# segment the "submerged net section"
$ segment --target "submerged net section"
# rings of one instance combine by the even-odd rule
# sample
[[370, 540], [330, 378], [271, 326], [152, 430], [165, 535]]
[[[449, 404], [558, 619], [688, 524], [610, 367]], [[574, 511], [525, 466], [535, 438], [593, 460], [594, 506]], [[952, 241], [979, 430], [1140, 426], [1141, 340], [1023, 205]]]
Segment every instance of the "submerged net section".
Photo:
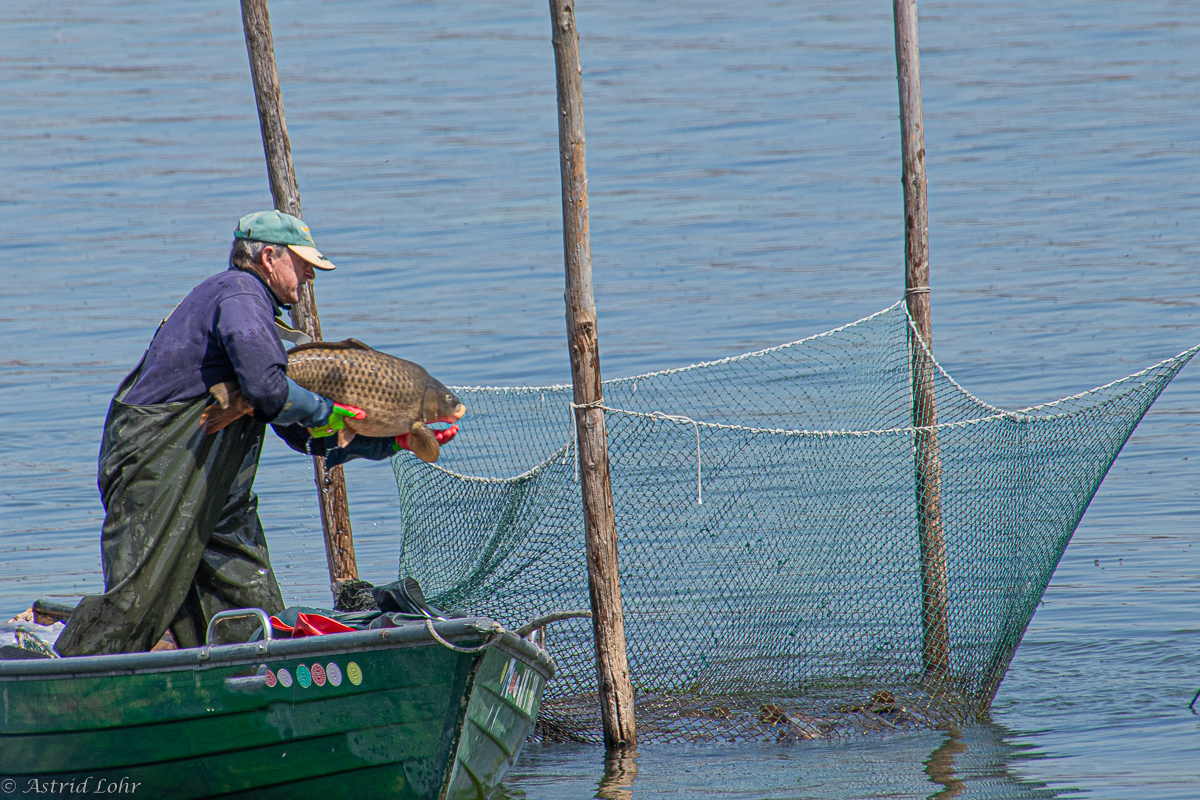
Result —
[[[902, 303], [850, 325], [780, 347], [691, 367], [605, 382], [604, 392], [630, 668], [636, 692], [640, 741], [814, 738], [868, 730], [964, 722], [985, 712], [1065, 547], [1111, 463], [1152, 402], [1196, 352], [1196, 348], [1115, 383], [1053, 403], [1010, 412], [989, 406], [959, 387], [916, 342]], [[486, 615], [513, 627], [549, 611], [589, 608], [582, 514], [569, 387], [458, 389], [469, 410], [462, 433], [433, 466], [402, 454], [393, 461], [401, 497], [403, 540], [400, 573], [418, 578], [433, 604]], [[548, 739], [602, 741], [590, 621], [574, 620], [547, 628], [546, 645], [560, 667], [543, 703], [537, 731]], [[914, 382], [925, 376], [936, 398], [937, 428], [914, 428]], [[945, 625], [930, 623], [930, 577], [942, 567]], [[944, 555], [924, 544], [920, 530], [939, 532]], [[939, 509], [934, 526], [917, 509]]]

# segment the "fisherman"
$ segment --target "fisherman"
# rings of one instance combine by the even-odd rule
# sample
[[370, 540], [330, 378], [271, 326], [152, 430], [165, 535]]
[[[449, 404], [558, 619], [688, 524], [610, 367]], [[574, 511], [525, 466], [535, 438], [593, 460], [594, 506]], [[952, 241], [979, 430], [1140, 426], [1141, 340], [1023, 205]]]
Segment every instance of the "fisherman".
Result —
[[[354, 412], [300, 386], [286, 376], [287, 359], [281, 337], [300, 342], [309, 338], [282, 323], [280, 312], [299, 300], [300, 287], [316, 273], [336, 268], [317, 248], [304, 221], [280, 211], [263, 211], [239, 219], [227, 270], [203, 281], [163, 321], [138, 366], [124, 379], [110, 406], [101, 443], [98, 482], [106, 512], [102, 533], [102, 559], [106, 593], [83, 598], [55, 645], [63, 657], [149, 650], [169, 629], [179, 648], [205, 644], [208, 619], [229, 608], [260, 608], [273, 615], [284, 608], [252, 489], [267, 422], [294, 450], [322, 457], [330, 467], [358, 457], [382, 461], [407, 444], [406, 440], [357, 436], [343, 449], [326, 435], [341, 428]], [[205, 434], [198, 422], [211, 399], [209, 387], [235, 379], [255, 412], [214, 433]], [[439, 432], [439, 441], [449, 441], [455, 431]]]

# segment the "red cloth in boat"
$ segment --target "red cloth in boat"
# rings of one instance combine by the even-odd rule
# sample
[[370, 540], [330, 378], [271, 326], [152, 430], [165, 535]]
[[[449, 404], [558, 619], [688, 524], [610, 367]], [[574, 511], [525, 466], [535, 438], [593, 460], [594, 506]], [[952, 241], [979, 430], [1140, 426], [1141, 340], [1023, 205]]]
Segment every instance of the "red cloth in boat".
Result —
[[316, 635], [322, 635], [334, 633], [352, 631], [356, 629], [323, 615], [300, 612], [297, 616], [296, 624], [291, 626], [283, 622], [274, 616], [270, 618], [273, 630], [277, 636], [284, 634], [281, 638], [295, 638]]

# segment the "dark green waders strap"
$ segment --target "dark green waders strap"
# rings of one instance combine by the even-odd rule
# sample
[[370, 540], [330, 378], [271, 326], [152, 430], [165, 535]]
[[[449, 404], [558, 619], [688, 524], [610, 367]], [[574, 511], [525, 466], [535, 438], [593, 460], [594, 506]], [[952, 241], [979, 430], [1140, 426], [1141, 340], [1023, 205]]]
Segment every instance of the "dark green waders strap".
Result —
[[255, 606], [273, 613], [284, 607], [271, 566], [252, 488], [265, 428], [247, 416], [214, 434], [204, 435], [197, 426], [209, 396], [186, 402], [139, 406], [120, 402], [140, 373], [140, 364], [122, 383], [109, 409], [99, 461], [99, 486], [107, 513], [102, 532], [102, 554], [106, 593], [83, 598], [55, 646], [63, 656], [148, 651], [171, 626], [181, 647], [202, 644], [207, 618], [225, 608]]

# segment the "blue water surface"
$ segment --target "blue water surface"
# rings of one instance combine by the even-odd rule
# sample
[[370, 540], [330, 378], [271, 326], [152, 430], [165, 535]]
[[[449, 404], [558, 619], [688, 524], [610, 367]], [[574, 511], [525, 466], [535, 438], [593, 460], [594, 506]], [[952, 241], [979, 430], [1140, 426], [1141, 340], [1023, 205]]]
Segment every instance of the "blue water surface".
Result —
[[[72, 596], [101, 589], [95, 459], [107, 401], [162, 319], [193, 285], [223, 267], [236, 218], [270, 203], [237, 3], [209, 0], [7, 1], [0, 6], [0, 334], [0, 613], [15, 614], [40, 595]], [[903, 288], [903, 223], [891, 6], [883, 2], [589, 0], [580, 4], [596, 293], [604, 375], [616, 377], [749, 351], [826, 330], [894, 303]], [[1169, 0], [927, 4], [920, 5], [936, 354], [958, 382], [989, 403], [1014, 407], [1073, 394], [1133, 372], [1200, 342], [1200, 5]], [[272, 9], [283, 95], [307, 222], [339, 269], [316, 280], [326, 338], [353, 337], [423, 364], [447, 384], [538, 384], [567, 382], [553, 55], [545, 3], [276, 0]], [[531, 745], [503, 789], [509, 798], [838, 798], [1005, 797], [1200, 798], [1200, 719], [1186, 708], [1200, 681], [1200, 371], [1190, 366], [1161, 397], [1116, 462], [1071, 543], [995, 702], [993, 722], [961, 730], [786, 745], [644, 747], [632, 762], [608, 766], [596, 748]], [[288, 600], [328, 603], [328, 579], [310, 462], [270, 439], [257, 482], [275, 567]], [[396, 486], [387, 465], [353, 463], [347, 469], [358, 561], [366, 579], [392, 579], [399, 549]]]

